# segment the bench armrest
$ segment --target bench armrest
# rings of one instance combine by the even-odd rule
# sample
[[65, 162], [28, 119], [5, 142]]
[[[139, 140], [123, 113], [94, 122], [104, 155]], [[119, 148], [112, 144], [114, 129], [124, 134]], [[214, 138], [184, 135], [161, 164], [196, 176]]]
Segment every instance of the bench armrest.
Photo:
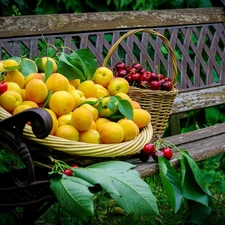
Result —
[[25, 166], [27, 170], [27, 179], [22, 181], [16, 176], [12, 175], [14, 182], [17, 186], [23, 186], [33, 182], [36, 180], [35, 176], [34, 167], [29, 149], [23, 140], [23, 130], [26, 124], [29, 122], [31, 123], [33, 134], [38, 138], [44, 138], [48, 136], [52, 128], [52, 119], [50, 114], [46, 110], [39, 108], [33, 108], [29, 109], [0, 121], [0, 143], [3, 148], [7, 150], [21, 159]]

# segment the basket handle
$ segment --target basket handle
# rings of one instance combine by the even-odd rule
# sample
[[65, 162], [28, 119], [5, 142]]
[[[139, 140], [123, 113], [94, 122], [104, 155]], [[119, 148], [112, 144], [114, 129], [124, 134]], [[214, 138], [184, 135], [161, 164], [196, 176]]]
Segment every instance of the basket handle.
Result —
[[177, 63], [175, 54], [173, 49], [169, 41], [166, 37], [159, 33], [151, 29], [134, 29], [136, 30], [131, 30], [126, 33], [122, 36], [116, 41], [108, 52], [103, 62], [103, 66], [106, 66], [109, 59], [114, 51], [123, 40], [127, 37], [133, 34], [140, 32], [147, 32], [147, 33], [155, 35], [161, 38], [163, 42], [166, 46], [169, 51], [171, 57], [173, 68], [173, 75], [172, 80], [173, 86], [176, 82], [177, 74], [178, 72], [177, 67]]

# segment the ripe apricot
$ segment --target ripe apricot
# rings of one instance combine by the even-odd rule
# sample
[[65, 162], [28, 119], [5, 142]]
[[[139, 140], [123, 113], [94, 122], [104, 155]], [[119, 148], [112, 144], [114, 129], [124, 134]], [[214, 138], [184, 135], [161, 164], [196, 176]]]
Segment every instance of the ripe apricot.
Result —
[[151, 121], [151, 117], [150, 113], [146, 110], [142, 109], [134, 109], [133, 112], [133, 120], [136, 125], [140, 128], [142, 128], [148, 125]]
[[71, 126], [72, 125], [79, 131], [85, 131], [89, 129], [92, 125], [93, 117], [91, 113], [91, 112], [84, 108], [80, 108], [80, 107], [76, 109], [72, 112], [71, 122]]
[[25, 84], [25, 79], [22, 73], [18, 71], [8, 71], [4, 77], [4, 81], [7, 82], [13, 82], [18, 84], [21, 89], [24, 88]]
[[7, 90], [13, 90], [17, 92], [21, 95], [22, 94], [22, 90], [18, 84], [14, 82], [6, 82], [8, 87]]
[[101, 137], [102, 142], [106, 144], [121, 143], [123, 141], [124, 137], [124, 132], [122, 128], [118, 123], [109, 121], [111, 122], [104, 123], [101, 127], [99, 132]]
[[79, 140], [79, 133], [77, 129], [73, 126], [68, 124], [63, 124], [65, 125], [62, 125], [57, 128], [55, 133], [54, 134], [55, 136], [63, 138], [68, 140], [77, 141]]
[[57, 91], [52, 94], [49, 101], [49, 108], [55, 112], [58, 117], [65, 114], [69, 113], [73, 110], [74, 106], [74, 101], [73, 97], [69, 92], [65, 91], [61, 90], [63, 91]]
[[88, 143], [99, 144], [101, 140], [100, 141], [100, 136], [99, 132], [94, 129], [89, 129], [86, 131], [80, 132], [79, 139], [79, 141]]
[[93, 117], [93, 119], [95, 122], [98, 118], [98, 112], [97, 108], [96, 108], [93, 106], [87, 103], [85, 104], [83, 104], [79, 107], [81, 108], [85, 108], [90, 111]]
[[77, 90], [79, 90], [85, 94], [83, 95], [87, 98], [92, 97], [96, 97], [97, 91], [97, 87], [96, 87], [94, 82], [91, 80], [87, 80], [83, 82], [78, 85]]
[[104, 67], [98, 67], [93, 76], [94, 83], [102, 85], [103, 87], [107, 87], [109, 83], [113, 78], [113, 74], [112, 70], [108, 69], [110, 68]]
[[0, 97], [0, 104], [3, 108], [9, 112], [13, 112], [13, 111], [19, 104], [20, 106], [22, 102], [22, 98], [21, 95], [17, 92], [12, 90], [8, 90], [4, 92]]
[[47, 87], [49, 91], [52, 90], [53, 92], [60, 91], [69, 91], [69, 81], [66, 77], [59, 73], [54, 73], [49, 76], [49, 77], [46, 81], [46, 83], [45, 81]]
[[69, 80], [69, 83], [75, 88], [77, 88], [80, 83], [80, 79], [72, 79], [74, 80]]
[[127, 141], [132, 140], [139, 134], [139, 129], [137, 125], [131, 120], [124, 118], [122, 119], [121, 119], [117, 122], [122, 128], [124, 132], [124, 136], [123, 141]]
[[28, 75], [25, 79], [25, 87], [29, 82], [30, 80], [35, 79], [39, 79], [43, 81], [45, 80], [45, 74], [43, 73], [32, 73]]
[[27, 109], [33, 108], [31, 106], [27, 105], [20, 104], [22, 105], [17, 106], [14, 110], [12, 114], [14, 115], [19, 113]]
[[58, 117], [58, 124], [59, 122], [58, 126], [64, 125], [67, 124], [67, 125], [71, 124], [71, 121], [72, 113], [69, 113], [62, 115]]
[[27, 105], [33, 107], [31, 108], [39, 107], [37, 103], [34, 102], [29, 100], [26, 100], [21, 103], [23, 105]]
[[[2, 62], [3, 69], [7, 71], [7, 67], [10, 68], [10, 71], [18, 71], [18, 68], [17, 67], [19, 66], [18, 62], [13, 59], [7, 59]], [[12, 70], [11, 70], [14, 66], [16, 68]]]
[[58, 127], [58, 122], [56, 114], [52, 110], [48, 108], [44, 108], [48, 113], [49, 111], [50, 116], [51, 114], [53, 124], [50, 134], [51, 135], [53, 135], [56, 131]]
[[29, 101], [30, 100], [33, 101], [37, 103], [41, 103], [44, 102], [48, 94], [48, 90], [46, 85], [42, 80], [38, 79], [35, 78], [30, 81], [25, 88], [25, 95]]
[[98, 118], [95, 122], [96, 125], [96, 129], [99, 133], [101, 126], [105, 123], [110, 122], [110, 120], [106, 118]]

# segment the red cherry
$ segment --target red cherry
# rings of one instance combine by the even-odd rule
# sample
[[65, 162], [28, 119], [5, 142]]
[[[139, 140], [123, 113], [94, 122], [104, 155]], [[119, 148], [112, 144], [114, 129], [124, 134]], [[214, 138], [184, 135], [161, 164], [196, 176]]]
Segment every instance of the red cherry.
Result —
[[141, 74], [145, 74], [143, 73], [147, 72], [146, 69], [142, 68], [137, 71]]
[[171, 78], [169, 77], [165, 77], [164, 80], [166, 81], [170, 81], [171, 83]]
[[165, 148], [163, 148], [162, 151], [164, 153], [164, 157], [169, 160], [172, 158], [173, 154], [173, 153], [172, 149], [171, 149], [167, 147]]
[[150, 89], [153, 90], [159, 90], [160, 89], [160, 85], [159, 81], [154, 80], [150, 82]]
[[133, 80], [139, 82], [141, 79], [141, 74], [139, 73], [134, 73], [132, 74], [131, 75]]
[[149, 82], [151, 78], [151, 75], [148, 73], [146, 72], [142, 74], [141, 77], [141, 81], [145, 81]]
[[75, 168], [79, 168], [79, 166], [75, 163], [74, 163], [70, 165], [72, 166], [70, 167]]
[[160, 86], [161, 88], [162, 83], [166, 82], [164, 81], [166, 80], [163, 79], [159, 80]]
[[153, 157], [154, 161], [158, 162], [158, 157], [164, 157], [164, 152], [160, 151], [156, 151], [152, 154], [152, 159]]
[[167, 81], [163, 80], [165, 81], [161, 84], [161, 90], [170, 91], [171, 91], [173, 86], [172, 83], [173, 82]]
[[64, 170], [63, 173], [64, 174], [68, 176], [72, 176], [73, 173], [72, 170], [67, 168], [67, 169]]
[[125, 63], [120, 61], [121, 62], [119, 62], [115, 65], [115, 69], [118, 71], [120, 69], [126, 69], [126, 64]]
[[0, 84], [0, 93], [5, 93], [3, 92], [7, 91], [8, 87], [8, 84], [4, 81], [3, 80]]
[[134, 68], [138, 71], [142, 68], [142, 65], [139, 63], [135, 63], [131, 66]]
[[151, 80], [158, 81], [159, 81], [159, 77], [158, 74], [154, 73], [151, 73]]
[[144, 153], [143, 150], [142, 150], [139, 155], [139, 159], [143, 162], [149, 161], [147, 160], [151, 157], [149, 155]]
[[130, 74], [128, 75], [136, 73], [137, 71], [135, 68], [131, 67], [126, 69], [127, 70], [127, 74]]
[[141, 89], [142, 88], [148, 89], [150, 86], [148, 82], [149, 81], [143, 81], [141, 80], [138, 85]]
[[155, 147], [153, 143], [146, 143], [144, 146], [142, 151], [146, 154], [148, 155], [152, 155], [155, 151]]
[[128, 75], [126, 78], [126, 80], [130, 83], [132, 83], [133, 82], [132, 75]]
[[116, 76], [119, 77], [125, 77], [127, 75], [127, 71], [124, 69], [120, 69], [116, 72]]
[[159, 80], [161, 80], [165, 78], [164, 75], [160, 74], [158, 74]]

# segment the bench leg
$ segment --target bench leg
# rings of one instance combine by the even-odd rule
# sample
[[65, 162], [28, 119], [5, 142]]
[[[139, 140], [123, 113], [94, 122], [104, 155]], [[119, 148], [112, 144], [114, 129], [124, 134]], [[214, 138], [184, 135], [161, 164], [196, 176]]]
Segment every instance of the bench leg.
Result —
[[4, 207], [0, 208], [0, 217], [1, 219], [1, 215], [5, 215], [5, 220], [10, 221], [10, 223], [7, 222], [7, 224], [18, 225], [34, 225], [35, 221], [49, 209], [56, 200], [55, 199], [51, 199], [49, 200], [24, 206], [16, 208], [8, 207]]

